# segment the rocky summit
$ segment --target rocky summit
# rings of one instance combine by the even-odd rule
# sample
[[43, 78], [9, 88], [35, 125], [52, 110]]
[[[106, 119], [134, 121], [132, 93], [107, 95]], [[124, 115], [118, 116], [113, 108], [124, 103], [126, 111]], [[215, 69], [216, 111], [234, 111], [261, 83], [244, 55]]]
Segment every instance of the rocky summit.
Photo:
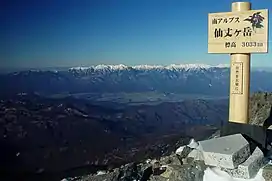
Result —
[[[192, 143], [192, 139], [189, 144], [182, 146], [169, 156], [165, 156], [154, 160], [149, 159], [141, 163], [131, 163], [124, 165], [119, 168], [104, 171], [100, 171], [96, 174], [74, 178], [63, 179], [62, 181], [74, 180], [81, 181], [210, 181], [223, 179], [229, 181], [242, 179], [246, 180], [251, 178], [251, 181], [271, 181], [271, 177], [272, 171], [270, 162], [264, 155], [261, 150], [257, 146], [253, 153], [248, 152], [249, 144], [241, 134], [235, 134], [237, 135], [232, 135], [220, 137], [219, 135], [215, 135], [212, 139], [205, 140], [198, 142], [193, 141], [195, 144]], [[208, 146], [219, 142], [226, 143], [231, 142], [235, 142], [238, 144], [233, 147], [227, 144], [222, 144], [217, 147], [213, 146], [209, 147]], [[238, 164], [231, 169], [226, 163], [229, 162]], [[238, 143], [243, 143], [240, 147]], [[232, 159], [228, 159], [230, 154]]]
[[270, 107], [271, 109], [272, 97], [272, 93], [270, 92], [259, 92], [252, 95], [250, 101], [250, 112], [249, 110], [250, 116], [250, 123], [252, 124], [259, 125], [263, 125], [264, 121], [269, 117]]
[[186, 151], [182, 153], [168, 155], [170, 156], [163, 157], [157, 160], [148, 160], [143, 163], [133, 163], [127, 164], [119, 168], [112, 170], [104, 172], [99, 172], [95, 175], [91, 175], [79, 178], [62, 179], [65, 180], [70, 180], [93, 181], [134, 181], [132, 180], [141, 181], [165, 181], [169, 180], [174, 181], [184, 181], [188, 180], [189, 181], [202, 180], [206, 166], [203, 160], [195, 160], [192, 158], [187, 157], [184, 153], [189, 151], [185, 149]]

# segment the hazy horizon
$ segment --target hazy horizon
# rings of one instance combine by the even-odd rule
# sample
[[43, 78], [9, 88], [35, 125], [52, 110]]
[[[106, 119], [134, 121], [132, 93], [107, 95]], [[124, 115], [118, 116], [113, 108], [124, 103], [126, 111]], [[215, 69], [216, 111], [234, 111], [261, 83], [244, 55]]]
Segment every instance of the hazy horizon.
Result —
[[[41, 70], [45, 71], [49, 70], [56, 71], [68, 70], [70, 68], [77, 67], [75, 66], [57, 66], [53, 67], [0, 67], [0, 73], [8, 73], [20, 71], [37, 70]], [[251, 66], [251, 69], [254, 70], [259, 70], [272, 71], [272, 66], [268, 66], [264, 67], [260, 66]], [[86, 67], [95, 66], [97, 65], [92, 65], [88, 66], [79, 66], [82, 67]], [[214, 66], [216, 65], [212, 65], [210, 66]], [[133, 65], [131, 66], [136, 66], [134, 65]], [[112, 64], [111, 65], [115, 65], [113, 64]], [[111, 64], [107, 64], [109, 65]], [[209, 65], [208, 63], [207, 65]], [[129, 66], [128, 64], [127, 66]]]

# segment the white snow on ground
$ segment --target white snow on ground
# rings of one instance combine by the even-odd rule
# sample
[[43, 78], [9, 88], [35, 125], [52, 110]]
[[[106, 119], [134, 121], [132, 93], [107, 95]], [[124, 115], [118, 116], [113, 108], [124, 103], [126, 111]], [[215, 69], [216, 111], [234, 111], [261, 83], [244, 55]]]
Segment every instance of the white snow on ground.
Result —
[[262, 175], [263, 169], [260, 169], [255, 178], [249, 179], [240, 179], [231, 177], [228, 173], [223, 171], [218, 168], [214, 167], [215, 168], [209, 168], [209, 167], [205, 170], [204, 174], [203, 181], [265, 181], [265, 180]]
[[192, 138], [187, 146], [193, 149], [196, 149], [199, 145], [200, 144], [193, 139]]
[[107, 173], [104, 171], [99, 171], [98, 170], [97, 175], [103, 175]]
[[[199, 148], [199, 143], [197, 142], [193, 139], [192, 138], [187, 146], [193, 149]], [[185, 147], [186, 146], [181, 146], [176, 150], [176, 154], [180, 154], [183, 150]]]
[[175, 153], [178, 154], [182, 153], [182, 152], [185, 147], [186, 146], [182, 146], [178, 148]]

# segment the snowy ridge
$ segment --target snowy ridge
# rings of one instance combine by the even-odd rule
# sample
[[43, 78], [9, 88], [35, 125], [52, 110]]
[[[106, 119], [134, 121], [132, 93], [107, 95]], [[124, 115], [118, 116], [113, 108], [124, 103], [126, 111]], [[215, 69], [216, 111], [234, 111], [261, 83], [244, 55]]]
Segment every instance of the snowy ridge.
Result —
[[[2, 85], [2, 92], [6, 92], [10, 93], [11, 90], [16, 93], [46, 92], [53, 93], [71, 92], [75, 93], [90, 92], [102, 93], [107, 92], [147, 92], [152, 91], [188, 94], [227, 95], [228, 95], [229, 79], [230, 74], [228, 65], [224, 65], [188, 64], [171, 64], [166, 66], [158, 65], [143, 65], [129, 66], [121, 64], [119, 65], [100, 65], [88, 67], [84, 67], [64, 68], [57, 71], [49, 70], [34, 70], [9, 73], [0, 75], [0, 82]], [[259, 91], [261, 90], [272, 91], [272, 85], [266, 83], [271, 80], [272, 72], [260, 71], [253, 71], [251, 80], [253, 83], [251, 87], [251, 91]], [[15, 82], [15, 84], [6, 85], [9, 82]]]
[[125, 70], [129, 69], [144, 70], [164, 69], [172, 70], [174, 69], [193, 70], [203, 69], [218, 68], [227, 68], [230, 66], [226, 64], [221, 64], [213, 66], [212, 65], [202, 64], [171, 64], [166, 66], [158, 65], [141, 65], [131, 66], [127, 66], [123, 64], [115, 65], [105, 65], [103, 64], [101, 65], [92, 66], [88, 67], [73, 67], [68, 70], [78, 70], [82, 71], [87, 70]]

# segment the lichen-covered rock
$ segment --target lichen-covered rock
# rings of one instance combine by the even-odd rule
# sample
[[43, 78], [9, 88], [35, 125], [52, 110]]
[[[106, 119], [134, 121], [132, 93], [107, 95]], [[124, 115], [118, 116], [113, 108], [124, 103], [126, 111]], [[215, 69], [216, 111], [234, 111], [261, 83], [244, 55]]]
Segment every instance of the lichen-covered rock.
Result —
[[263, 173], [262, 174], [265, 180], [266, 181], [272, 181], [272, 165], [266, 165], [263, 169]]
[[166, 178], [159, 176], [151, 176], [150, 181], [171, 181], [167, 178]]
[[190, 164], [178, 165], [168, 165], [165, 172], [158, 176], [151, 176], [150, 180], [153, 181], [163, 181], [167, 180], [172, 181], [202, 181], [203, 179], [204, 171], [206, 168], [204, 161], [194, 161]]
[[114, 181], [114, 179], [116, 180], [118, 176], [119, 172], [118, 174], [118, 171], [116, 171], [114, 172], [109, 173], [102, 175], [94, 175], [86, 176], [80, 179], [77, 179], [77, 181]]
[[226, 169], [222, 168], [222, 170], [226, 171], [228, 173], [233, 177], [238, 178], [249, 179], [255, 177], [258, 172], [260, 169], [260, 168], [264, 166], [264, 155], [262, 151], [257, 147], [247, 160], [239, 165], [238, 164], [238, 168], [234, 169]]
[[182, 165], [183, 163], [183, 161], [181, 157], [180, 156], [176, 154], [172, 154], [172, 155], [165, 157], [163, 157], [160, 159], [160, 163], [163, 165], [170, 165], [168, 164], [175, 165]]
[[131, 181], [135, 180], [140, 181], [149, 181], [147, 180], [154, 181], [202, 181], [203, 179], [204, 171], [206, 168], [204, 161], [193, 160], [193, 158], [187, 158], [191, 160], [187, 162], [189, 163], [184, 164], [179, 161], [176, 154], [175, 154], [165, 157], [160, 160], [153, 160], [149, 163], [143, 163], [139, 164], [133, 163], [124, 165], [120, 168], [116, 169], [112, 172], [107, 173], [102, 175], [96, 175], [85, 177], [84, 179], [80, 179], [80, 181]]
[[180, 160], [178, 159], [176, 155], [173, 154], [173, 155], [162, 157], [160, 159], [160, 163], [163, 165], [167, 165], [171, 164], [176, 165], [180, 164]]
[[79, 180], [82, 181], [125, 181], [136, 180], [147, 181], [150, 176], [153, 172], [152, 167], [151, 165], [143, 164], [129, 163], [131, 164], [127, 164], [118, 169], [116, 169], [112, 172], [107, 173], [102, 175], [96, 175], [85, 177], [86, 178]]
[[260, 92], [258, 93], [254, 93], [251, 97], [249, 106], [250, 110], [249, 109], [250, 119], [250, 124], [263, 125], [263, 124], [265, 120], [269, 115], [270, 110], [272, 103], [272, 93], [264, 92]]

